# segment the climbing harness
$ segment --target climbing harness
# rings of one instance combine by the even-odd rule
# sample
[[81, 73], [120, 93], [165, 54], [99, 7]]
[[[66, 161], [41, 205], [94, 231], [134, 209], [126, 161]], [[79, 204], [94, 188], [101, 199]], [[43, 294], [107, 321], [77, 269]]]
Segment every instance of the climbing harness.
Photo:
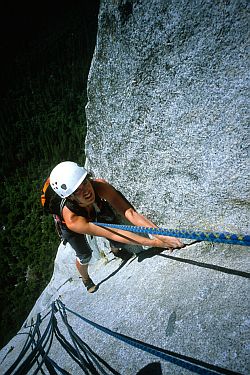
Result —
[[102, 223], [96, 222], [93, 224], [103, 227], [110, 228], [119, 229], [136, 233], [142, 233], [154, 235], [161, 235], [177, 237], [177, 238], [194, 239], [200, 241], [206, 241], [213, 242], [230, 244], [237, 245], [250, 246], [250, 235], [238, 234], [231, 233], [225, 232], [211, 232], [195, 231], [182, 229], [178, 230], [161, 228], [151, 228], [140, 226], [123, 225]]
[[[171, 363], [200, 375], [214, 375], [218, 374], [231, 375], [237, 375], [236, 372], [207, 363], [197, 359], [155, 346], [111, 330], [92, 321], [84, 317], [72, 310], [66, 307], [60, 299], [57, 299], [51, 306], [49, 321], [42, 335], [40, 329], [41, 322], [48, 316], [48, 312], [43, 318], [38, 313], [36, 322], [31, 325], [29, 332], [23, 332], [18, 334], [27, 334], [27, 338], [23, 347], [19, 355], [13, 364], [3, 375], [18, 375], [27, 374], [33, 368], [33, 374], [38, 374], [39, 370], [43, 375], [45, 368], [53, 375], [60, 373], [64, 375], [70, 375], [70, 373], [58, 365], [49, 355], [54, 338], [56, 338], [63, 348], [74, 362], [80, 367], [83, 373], [96, 375], [103, 374], [110, 374], [119, 375], [119, 373], [93, 350], [90, 346], [79, 337], [68, 321], [67, 312], [71, 313], [95, 328], [127, 344]], [[58, 322], [56, 316], [58, 312], [67, 330], [72, 343], [69, 342], [59, 329]]]

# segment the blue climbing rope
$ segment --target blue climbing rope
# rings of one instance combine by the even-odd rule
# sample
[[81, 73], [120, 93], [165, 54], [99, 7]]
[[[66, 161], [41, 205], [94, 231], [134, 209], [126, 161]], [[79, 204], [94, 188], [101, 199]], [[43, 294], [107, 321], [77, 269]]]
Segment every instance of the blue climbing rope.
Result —
[[[239, 373], [209, 363], [149, 344], [125, 335], [115, 332], [84, 317], [72, 310], [66, 307], [61, 300], [57, 299], [52, 305], [50, 311], [51, 317], [42, 335], [39, 328], [42, 321], [40, 314], [37, 315], [37, 320], [34, 326], [31, 326], [30, 331], [25, 333], [27, 335], [27, 339], [21, 352], [13, 364], [3, 375], [21, 375], [29, 373], [33, 369], [32, 375], [38, 374], [39, 370], [44, 375], [43, 367], [45, 366], [48, 371], [51, 375], [55, 375], [59, 373], [63, 375], [70, 375], [70, 373], [58, 365], [49, 355], [54, 336], [66, 352], [81, 369], [81, 373], [96, 375], [111, 373], [115, 375], [119, 375], [119, 373], [101, 357], [77, 335], [68, 321], [66, 311], [70, 312], [92, 326], [113, 337], [129, 345], [153, 355], [163, 360], [201, 375], [214, 375], [218, 374], [231, 375], [239, 375]], [[58, 311], [64, 324], [67, 328], [72, 344], [66, 338], [59, 329], [56, 316], [55, 315]]]
[[103, 227], [110, 228], [119, 229], [136, 233], [140, 233], [156, 235], [162, 235], [175, 237], [179, 238], [192, 239], [200, 241], [205, 241], [238, 245], [246, 246], [250, 246], [250, 235], [229, 233], [230, 232], [211, 232], [195, 231], [182, 229], [178, 230], [162, 228], [151, 228], [140, 226], [125, 225], [111, 224], [95, 222], [94, 224]]
[[217, 374], [232, 375], [238, 375], [233, 371], [220, 367], [184, 355], [154, 346], [152, 345], [122, 334], [113, 331], [88, 319], [84, 317], [72, 310], [66, 307], [61, 300], [56, 300], [59, 309], [65, 310], [71, 313], [81, 319], [85, 322], [109, 335], [127, 344], [149, 353], [162, 359], [166, 361], [174, 364], [178, 366], [201, 375], [213, 375]]

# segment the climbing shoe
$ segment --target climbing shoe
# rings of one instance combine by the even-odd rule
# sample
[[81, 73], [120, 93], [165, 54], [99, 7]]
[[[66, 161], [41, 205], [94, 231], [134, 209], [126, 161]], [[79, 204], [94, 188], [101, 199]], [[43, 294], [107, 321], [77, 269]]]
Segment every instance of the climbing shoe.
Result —
[[82, 280], [84, 285], [89, 293], [94, 293], [98, 288], [98, 286], [94, 284], [94, 283], [90, 277], [89, 279], [85, 281], [83, 280]]

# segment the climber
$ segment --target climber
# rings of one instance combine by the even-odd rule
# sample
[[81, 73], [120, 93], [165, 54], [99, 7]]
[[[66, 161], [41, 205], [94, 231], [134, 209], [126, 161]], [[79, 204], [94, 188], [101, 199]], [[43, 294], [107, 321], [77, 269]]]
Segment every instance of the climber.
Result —
[[171, 250], [175, 248], [181, 248], [184, 244], [177, 238], [158, 235], [150, 238], [118, 229], [108, 229], [95, 225], [94, 222], [116, 223], [116, 212], [131, 223], [137, 226], [158, 227], [145, 217], [137, 212], [124, 196], [111, 185], [103, 179], [93, 179], [84, 168], [73, 162], [69, 161], [65, 161], [58, 164], [52, 171], [50, 175], [50, 184], [52, 188], [62, 200], [60, 210], [62, 222], [62, 233], [64, 238], [69, 242], [76, 252], [76, 266], [82, 278], [82, 280], [88, 292], [93, 293], [97, 288], [88, 273], [88, 264], [91, 258], [92, 251], [86, 239], [85, 235], [104, 237], [109, 240], [112, 252], [117, 256], [123, 253], [122, 246], [126, 244], [146, 246], [163, 248]]

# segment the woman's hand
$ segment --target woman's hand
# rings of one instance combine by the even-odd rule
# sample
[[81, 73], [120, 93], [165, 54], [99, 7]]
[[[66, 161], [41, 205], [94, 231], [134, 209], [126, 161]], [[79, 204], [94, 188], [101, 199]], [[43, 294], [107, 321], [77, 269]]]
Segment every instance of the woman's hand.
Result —
[[160, 236], [154, 236], [154, 238], [153, 240], [155, 244], [154, 243], [154, 247], [157, 247], [169, 249], [172, 253], [173, 249], [180, 248], [181, 248], [184, 246], [183, 242], [178, 239], [174, 237], [164, 236], [162, 236], [158, 235]]

